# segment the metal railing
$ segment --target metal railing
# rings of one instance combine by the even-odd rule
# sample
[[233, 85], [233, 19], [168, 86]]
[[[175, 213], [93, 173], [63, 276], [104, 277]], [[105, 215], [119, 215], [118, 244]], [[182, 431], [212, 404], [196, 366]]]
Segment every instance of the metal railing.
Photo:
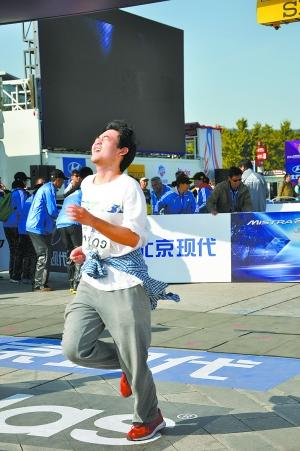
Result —
[[2, 81], [2, 99], [1, 103], [3, 111], [11, 111], [31, 109], [34, 108], [34, 101], [33, 84], [32, 79], [19, 79], [17, 80]]

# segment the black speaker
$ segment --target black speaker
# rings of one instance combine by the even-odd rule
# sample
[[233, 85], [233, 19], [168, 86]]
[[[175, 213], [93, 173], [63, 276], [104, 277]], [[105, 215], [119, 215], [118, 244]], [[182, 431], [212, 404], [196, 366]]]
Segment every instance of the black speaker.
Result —
[[31, 187], [35, 186], [37, 178], [43, 178], [47, 181], [46, 182], [50, 181], [50, 173], [57, 168], [53, 165], [30, 165], [30, 166], [30, 167]]
[[229, 172], [229, 170], [227, 169], [215, 169], [215, 184], [217, 184], [225, 180], [227, 180]]

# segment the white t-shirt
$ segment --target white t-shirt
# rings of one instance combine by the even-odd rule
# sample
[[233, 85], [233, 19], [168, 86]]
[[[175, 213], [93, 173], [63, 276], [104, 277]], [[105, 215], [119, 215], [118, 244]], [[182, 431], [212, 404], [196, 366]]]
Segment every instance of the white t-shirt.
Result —
[[[126, 255], [134, 250], [144, 246], [147, 241], [147, 227], [146, 204], [145, 197], [138, 183], [132, 178], [123, 174], [110, 182], [98, 185], [94, 183], [95, 175], [91, 175], [85, 178], [81, 184], [82, 196], [81, 205], [95, 216], [109, 222], [109, 223], [125, 227], [136, 233], [140, 238], [136, 247], [134, 248], [111, 241], [106, 237], [102, 235], [90, 226], [82, 225], [83, 241], [83, 252], [86, 253], [92, 250], [97, 251], [102, 258]], [[108, 273], [106, 277], [98, 279], [94, 279], [83, 273], [82, 279], [96, 288], [106, 291], [110, 291], [128, 288], [142, 283], [140, 280], [134, 276], [127, 274], [107, 265], [106, 268]]]

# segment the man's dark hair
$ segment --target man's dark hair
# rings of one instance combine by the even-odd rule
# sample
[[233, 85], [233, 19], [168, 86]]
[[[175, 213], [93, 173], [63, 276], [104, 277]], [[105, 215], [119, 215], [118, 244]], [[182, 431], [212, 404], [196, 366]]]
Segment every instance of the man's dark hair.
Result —
[[19, 179], [12, 181], [12, 189], [23, 188], [23, 190], [26, 186], [24, 181]]
[[204, 181], [206, 176], [204, 172], [197, 172], [192, 178], [195, 180], [202, 180]]
[[228, 174], [229, 178], [232, 178], [234, 176], [241, 176], [243, 172], [242, 171], [240, 168], [233, 166], [229, 168]]
[[175, 186], [179, 187], [180, 184], [191, 184], [192, 182], [186, 174], [182, 171], [178, 171], [176, 176], [176, 180], [171, 183], [171, 186], [175, 187]]
[[175, 177], [176, 178], [181, 175], [184, 174], [182, 175], [186, 175], [184, 171], [179, 169], [177, 172], [176, 170]]
[[159, 176], [155, 176], [151, 178], [151, 182], [158, 181], [162, 182], [161, 181], [161, 178]]
[[239, 165], [239, 167], [243, 167], [242, 166], [246, 169], [253, 169], [253, 165], [251, 161], [252, 160], [246, 159], [244, 160], [242, 160]]
[[106, 125], [105, 130], [114, 130], [118, 131], [120, 135], [119, 144], [119, 148], [128, 147], [128, 153], [124, 155], [124, 156], [120, 164], [120, 171], [123, 172], [131, 164], [134, 159], [136, 154], [136, 150], [135, 135], [132, 129], [128, 127], [127, 123], [122, 120], [114, 120]]
[[[89, 167], [85, 166], [80, 169], [78, 173], [79, 176], [82, 180], [88, 176], [93, 174], [93, 170]], [[80, 187], [81, 184], [77, 184], [79, 185], [73, 186], [65, 195], [64, 193], [64, 198], [65, 198], [72, 194], [81, 188]]]
[[93, 170], [89, 167], [85, 166], [86, 167], [82, 167], [79, 171], [79, 176], [83, 179], [89, 175], [92, 175], [93, 174]]

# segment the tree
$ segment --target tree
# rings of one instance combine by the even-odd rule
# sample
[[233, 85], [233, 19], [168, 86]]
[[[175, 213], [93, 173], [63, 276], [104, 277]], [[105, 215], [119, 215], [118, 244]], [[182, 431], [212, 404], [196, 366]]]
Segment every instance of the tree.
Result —
[[240, 161], [243, 159], [255, 160], [256, 149], [259, 141], [267, 148], [268, 154], [268, 158], [264, 163], [264, 170], [277, 169], [284, 169], [284, 154], [285, 141], [291, 140], [300, 139], [300, 131], [292, 130], [290, 121], [286, 120], [281, 123], [279, 130], [275, 130], [268, 124], [262, 125], [256, 122], [251, 130], [248, 129], [248, 124], [246, 118], [241, 118], [236, 123], [236, 129], [228, 129], [224, 128], [222, 131], [222, 143], [223, 167], [228, 168], [231, 166], [238, 166]]
[[237, 129], [223, 129], [222, 134], [223, 163], [223, 167], [237, 166], [242, 159], [250, 158], [251, 151], [250, 144], [250, 137], [247, 120], [241, 117], [236, 123]]

